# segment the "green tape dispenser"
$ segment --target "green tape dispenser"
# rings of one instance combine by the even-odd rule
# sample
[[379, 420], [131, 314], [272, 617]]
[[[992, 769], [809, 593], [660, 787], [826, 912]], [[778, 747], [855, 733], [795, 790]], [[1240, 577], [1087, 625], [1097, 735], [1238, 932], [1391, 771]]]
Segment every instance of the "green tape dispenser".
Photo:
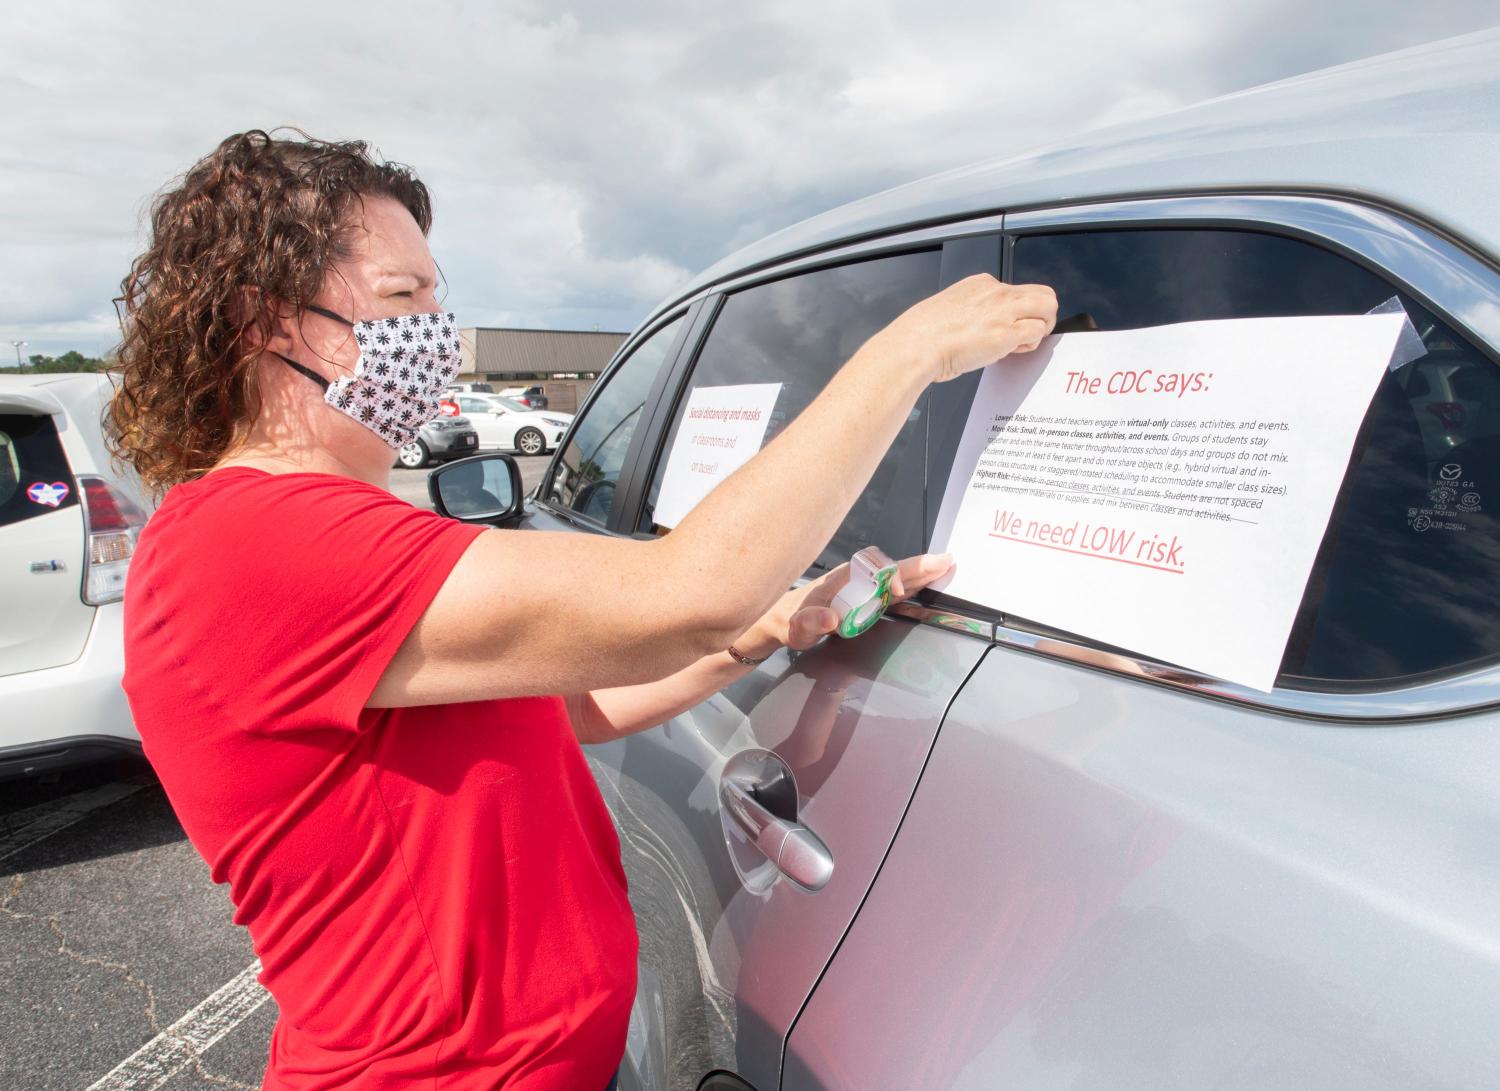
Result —
[[883, 614], [890, 603], [892, 595], [892, 583], [897, 571], [897, 563], [877, 547], [871, 546], [856, 552], [850, 560], [850, 581], [833, 597], [832, 608], [841, 616], [837, 632], [843, 637], [853, 638], [868, 630]]

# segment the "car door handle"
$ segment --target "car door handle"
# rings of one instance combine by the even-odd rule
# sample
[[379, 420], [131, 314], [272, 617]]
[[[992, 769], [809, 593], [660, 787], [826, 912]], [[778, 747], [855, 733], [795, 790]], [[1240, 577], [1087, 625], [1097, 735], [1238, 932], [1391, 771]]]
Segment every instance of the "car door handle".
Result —
[[753, 787], [732, 776], [721, 779], [720, 796], [722, 804], [735, 823], [746, 833], [757, 848], [794, 884], [809, 893], [821, 890], [832, 877], [834, 864], [830, 851], [818, 836], [804, 825], [777, 816], [756, 797]]

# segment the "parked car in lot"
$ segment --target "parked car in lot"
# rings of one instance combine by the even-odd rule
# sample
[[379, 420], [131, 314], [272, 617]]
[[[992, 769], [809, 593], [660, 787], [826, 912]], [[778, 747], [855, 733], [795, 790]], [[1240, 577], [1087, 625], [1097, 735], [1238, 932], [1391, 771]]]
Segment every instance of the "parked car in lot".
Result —
[[133, 476], [116, 474], [105, 449], [101, 421], [112, 387], [104, 374], [0, 375], [0, 778], [49, 771], [123, 750], [139, 753], [139, 739], [120, 685], [123, 669], [122, 598], [134, 543], [152, 505]]
[[549, 402], [542, 386], [538, 385], [505, 388], [499, 391], [499, 395], [510, 398], [531, 409], [547, 409]]
[[479, 448], [512, 450], [528, 455], [544, 454], [557, 447], [573, 418], [571, 414], [540, 412], [504, 396], [459, 393], [454, 396], [461, 412], [472, 421], [479, 434]]
[[[1063, 315], [1086, 312], [1100, 330], [1230, 317], [1362, 313], [1398, 295], [1432, 357], [1381, 379], [1272, 692], [1254, 692], [936, 592], [898, 607], [864, 636], [773, 656], [736, 685], [663, 727], [587, 751], [617, 822], [640, 933], [640, 984], [621, 1087], [683, 1091], [1014, 1088], [1474, 1088], [1500, 1085], [1500, 915], [1500, 300], [1500, 216], [1491, 180], [1500, 175], [1500, 34], [1489, 32], [1340, 68], [901, 187], [791, 227], [717, 264], [655, 310], [610, 363], [520, 517], [521, 526], [627, 538], [659, 535], [652, 511], [689, 390], [710, 384], [783, 383], [769, 435], [797, 415], [859, 344], [914, 302], [973, 272], [1055, 286]], [[871, 543], [898, 557], [926, 547], [978, 373], [927, 392], [811, 576]], [[1412, 518], [1453, 475], [1475, 499], [1445, 530]], [[826, 845], [829, 876], [773, 849], [799, 829]], [[1463, 406], [1462, 432], [1432, 412], [1435, 400]]]
[[396, 465], [408, 469], [421, 468], [435, 462], [441, 462], [464, 457], [475, 453], [479, 446], [478, 434], [472, 423], [462, 415], [445, 413], [423, 425], [416, 439], [400, 448], [396, 456]]

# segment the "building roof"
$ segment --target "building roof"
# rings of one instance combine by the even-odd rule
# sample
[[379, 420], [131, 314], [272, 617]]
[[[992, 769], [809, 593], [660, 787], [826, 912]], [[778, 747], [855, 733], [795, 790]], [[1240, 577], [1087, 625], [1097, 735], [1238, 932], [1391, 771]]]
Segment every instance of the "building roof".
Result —
[[782, 230], [716, 263], [673, 296], [668, 306], [717, 282], [783, 258], [899, 229], [1064, 202], [1216, 190], [1342, 191], [1408, 210], [1493, 255], [1500, 255], [1500, 219], [1494, 199], [1494, 179], [1500, 176], [1500, 28], [1493, 28], [1264, 85], [1133, 123], [1096, 130], [1067, 141], [945, 172], [861, 199]]
[[624, 332], [525, 329], [485, 327], [462, 329], [460, 335], [465, 372], [481, 373], [528, 372], [564, 372], [601, 371], [627, 336]]

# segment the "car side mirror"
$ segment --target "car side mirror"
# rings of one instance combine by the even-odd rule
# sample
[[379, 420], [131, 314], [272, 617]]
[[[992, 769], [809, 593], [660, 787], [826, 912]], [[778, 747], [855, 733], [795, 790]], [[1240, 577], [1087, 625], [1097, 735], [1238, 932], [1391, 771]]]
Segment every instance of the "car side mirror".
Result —
[[513, 457], [507, 454], [491, 453], [468, 457], [448, 463], [430, 472], [428, 476], [428, 490], [434, 509], [438, 514], [465, 522], [498, 525], [518, 519], [524, 511], [524, 497], [520, 470]]

